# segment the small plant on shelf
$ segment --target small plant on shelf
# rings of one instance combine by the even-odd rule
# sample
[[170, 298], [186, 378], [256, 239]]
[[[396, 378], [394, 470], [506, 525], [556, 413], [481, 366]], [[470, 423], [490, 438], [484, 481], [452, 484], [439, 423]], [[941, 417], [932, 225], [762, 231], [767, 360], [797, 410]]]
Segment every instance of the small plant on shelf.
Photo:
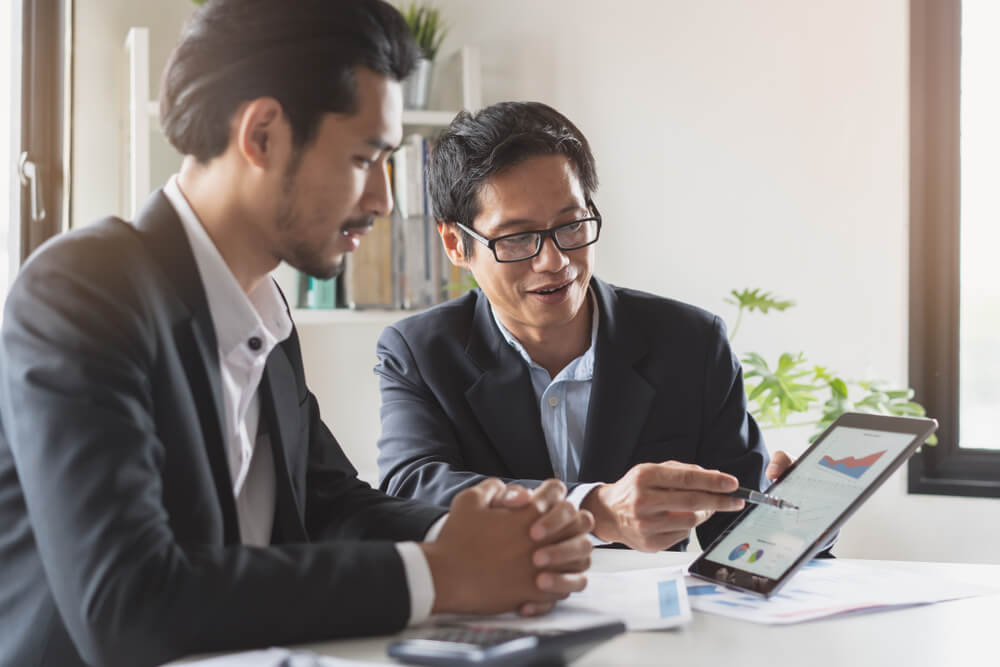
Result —
[[440, 9], [429, 5], [412, 2], [402, 13], [417, 44], [422, 51], [423, 57], [431, 61], [435, 59], [439, 49], [447, 32], [447, 27], [441, 18]]

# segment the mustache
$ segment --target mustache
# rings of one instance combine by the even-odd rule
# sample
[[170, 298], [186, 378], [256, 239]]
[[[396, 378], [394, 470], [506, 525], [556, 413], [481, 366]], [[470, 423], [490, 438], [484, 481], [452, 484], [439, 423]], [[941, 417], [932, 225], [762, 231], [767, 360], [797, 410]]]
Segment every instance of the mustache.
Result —
[[370, 228], [374, 225], [375, 216], [366, 216], [362, 218], [353, 218], [348, 220], [343, 223], [340, 229], [341, 233], [348, 233], [352, 230]]

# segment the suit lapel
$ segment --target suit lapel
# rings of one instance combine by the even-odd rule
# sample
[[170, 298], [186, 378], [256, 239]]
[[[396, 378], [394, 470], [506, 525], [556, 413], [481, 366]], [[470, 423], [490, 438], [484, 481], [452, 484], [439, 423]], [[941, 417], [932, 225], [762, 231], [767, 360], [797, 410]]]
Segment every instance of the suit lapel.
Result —
[[579, 481], [615, 481], [627, 470], [655, 393], [650, 384], [635, 371], [635, 364], [646, 354], [648, 343], [632, 319], [619, 313], [617, 297], [613, 289], [595, 277], [592, 282], [600, 311], [600, 323], [598, 332], [595, 365]]
[[269, 355], [261, 384], [260, 400], [262, 421], [267, 424], [275, 466], [276, 490], [275, 530], [272, 540], [276, 542], [303, 542], [308, 540], [307, 533], [303, 520], [304, 514], [303, 500], [296, 492], [296, 480], [298, 476], [289, 466], [289, 461], [300, 461], [306, 458], [298, 455], [296, 448], [303, 446], [298, 437], [300, 408], [298, 404], [294, 372], [282, 345], [278, 345]]
[[224, 540], [227, 545], [241, 542], [229, 468], [226, 458], [223, 422], [223, 397], [217, 341], [201, 278], [186, 235], [176, 212], [160, 189], [150, 197], [136, 218], [134, 225], [143, 236], [149, 251], [159, 264], [166, 277], [188, 310], [189, 318], [178, 323], [175, 331], [179, 351], [197, 409], [206, 450], [224, 522]]
[[553, 476], [553, 470], [541, 426], [541, 416], [527, 367], [523, 360], [505, 341], [497, 328], [485, 297], [480, 291], [478, 295], [472, 333], [466, 351], [482, 372], [465, 394], [471, 409], [500, 456], [511, 476], [528, 479], [544, 479]]

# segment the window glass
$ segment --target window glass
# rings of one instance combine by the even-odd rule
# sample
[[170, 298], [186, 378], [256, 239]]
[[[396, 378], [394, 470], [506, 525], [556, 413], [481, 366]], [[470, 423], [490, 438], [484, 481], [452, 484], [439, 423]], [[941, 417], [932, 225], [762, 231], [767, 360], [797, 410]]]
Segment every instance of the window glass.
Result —
[[1000, 449], [1000, 167], [1000, 88], [997, 84], [997, 65], [1000, 61], [1000, 3], [995, 0], [962, 0], [961, 96], [960, 101], [961, 202], [960, 337], [960, 390], [959, 443], [966, 448]]

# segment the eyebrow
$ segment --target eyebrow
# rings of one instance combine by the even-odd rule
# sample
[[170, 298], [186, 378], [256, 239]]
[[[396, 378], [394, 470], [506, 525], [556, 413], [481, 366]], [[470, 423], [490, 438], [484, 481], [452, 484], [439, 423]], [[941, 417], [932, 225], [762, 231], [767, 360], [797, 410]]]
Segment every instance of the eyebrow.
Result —
[[[509, 228], [522, 225], [535, 223], [536, 221], [528, 219], [520, 219], [516, 218], [502, 221], [493, 231], [493, 235], [500, 233]], [[565, 206], [556, 213], [556, 217], [565, 213], [576, 210], [588, 210], [586, 204], [582, 205], [574, 202]]]

